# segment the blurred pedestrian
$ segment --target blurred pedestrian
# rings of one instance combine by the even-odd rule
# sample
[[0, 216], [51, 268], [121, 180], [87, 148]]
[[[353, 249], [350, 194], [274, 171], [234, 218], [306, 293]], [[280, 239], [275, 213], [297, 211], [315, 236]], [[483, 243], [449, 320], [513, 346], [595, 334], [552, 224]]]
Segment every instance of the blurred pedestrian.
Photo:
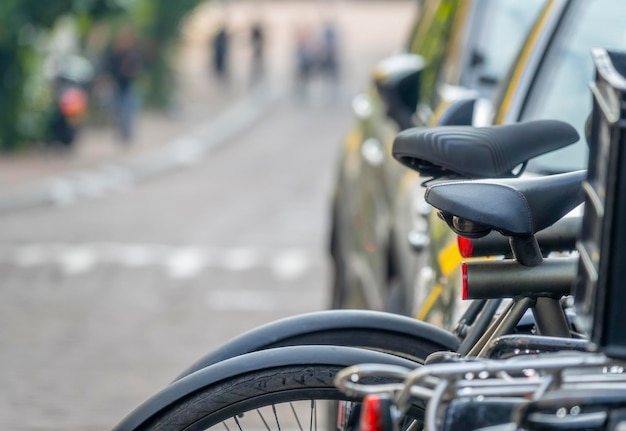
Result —
[[257, 21], [251, 26], [250, 39], [252, 53], [251, 74], [251, 81], [254, 83], [264, 76], [264, 56], [265, 34], [264, 29], [261, 23]]
[[225, 81], [229, 79], [229, 69], [228, 64], [230, 43], [229, 39], [230, 39], [226, 24], [222, 24], [213, 38], [211, 42], [212, 53], [213, 69], [218, 79]]
[[115, 98], [115, 106], [118, 130], [122, 141], [126, 143], [130, 142], [133, 136], [134, 128], [134, 121], [139, 105], [138, 98], [135, 87], [135, 81], [139, 74], [142, 68], [142, 60], [139, 48], [138, 48], [134, 29], [130, 26], [125, 26], [117, 33], [108, 56], [108, 70], [114, 84]]
[[331, 98], [336, 97], [338, 90], [340, 67], [339, 50], [338, 35], [336, 27], [330, 20], [323, 24], [319, 53], [319, 64], [320, 72], [327, 83]]
[[295, 29], [295, 51], [296, 73], [296, 93], [299, 97], [308, 98], [309, 87], [309, 83], [313, 74], [315, 65], [316, 49], [311, 30], [306, 26], [301, 26]]

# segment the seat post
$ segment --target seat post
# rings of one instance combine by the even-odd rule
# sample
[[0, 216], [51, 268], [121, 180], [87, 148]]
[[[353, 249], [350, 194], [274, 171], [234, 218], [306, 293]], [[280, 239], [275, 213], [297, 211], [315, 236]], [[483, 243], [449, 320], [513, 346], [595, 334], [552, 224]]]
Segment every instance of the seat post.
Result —
[[565, 314], [558, 298], [542, 297], [538, 297], [532, 310], [533, 314], [539, 334], [547, 336], [551, 336], [565, 338], [571, 338], [571, 330]]
[[524, 266], [531, 267], [537, 266], [542, 263], [543, 259], [542, 254], [535, 235], [527, 235], [523, 236], [512, 236], [509, 241], [512, 252], [517, 262]]

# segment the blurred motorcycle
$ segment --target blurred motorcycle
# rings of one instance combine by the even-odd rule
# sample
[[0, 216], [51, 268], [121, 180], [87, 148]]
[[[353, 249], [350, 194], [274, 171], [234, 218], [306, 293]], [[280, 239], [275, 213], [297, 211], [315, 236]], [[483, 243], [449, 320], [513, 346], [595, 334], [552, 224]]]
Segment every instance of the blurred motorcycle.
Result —
[[54, 79], [54, 86], [53, 105], [49, 125], [49, 135], [51, 144], [70, 148], [75, 141], [80, 127], [84, 124], [89, 105], [88, 89], [93, 79], [93, 68], [87, 59], [79, 56], [71, 56], [65, 60], [63, 66]]

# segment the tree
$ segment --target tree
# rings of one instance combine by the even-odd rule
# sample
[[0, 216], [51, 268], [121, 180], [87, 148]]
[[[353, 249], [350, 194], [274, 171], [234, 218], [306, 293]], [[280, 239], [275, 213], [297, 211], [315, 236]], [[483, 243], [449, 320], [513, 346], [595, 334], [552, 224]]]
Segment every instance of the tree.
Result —
[[180, 34], [180, 27], [187, 14], [204, 0], [142, 0], [137, 1], [133, 13], [145, 39], [147, 69], [146, 67], [145, 86], [146, 102], [151, 105], [165, 108], [171, 101], [172, 94], [176, 85], [173, 65]]

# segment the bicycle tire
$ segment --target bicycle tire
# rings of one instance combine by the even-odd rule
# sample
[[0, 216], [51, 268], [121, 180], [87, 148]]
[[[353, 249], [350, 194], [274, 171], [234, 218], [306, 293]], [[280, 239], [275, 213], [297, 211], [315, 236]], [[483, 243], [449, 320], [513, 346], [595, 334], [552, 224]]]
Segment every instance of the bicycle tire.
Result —
[[[225, 361], [203, 369], [169, 386], [130, 415], [115, 429], [119, 431], [165, 431], [196, 431], [218, 426], [224, 431], [223, 421], [231, 421], [231, 429], [246, 431], [241, 425], [241, 415], [265, 407], [271, 408], [277, 403], [288, 403], [300, 401], [314, 405], [313, 401], [330, 400], [359, 400], [341, 393], [332, 384], [336, 373], [347, 366], [360, 363], [385, 363], [412, 368], [419, 367], [416, 363], [387, 354], [361, 349], [331, 346], [295, 346], [251, 353]], [[410, 419], [423, 420], [424, 405], [415, 405], [410, 411]]]
[[457, 351], [459, 340], [450, 333], [428, 324], [414, 319], [389, 313], [366, 310], [328, 310], [290, 317], [266, 324], [236, 338], [200, 359], [176, 378], [178, 380], [194, 372], [218, 362], [247, 353], [274, 348], [302, 345], [327, 345], [363, 348], [388, 353], [422, 363], [429, 354], [439, 351]]

